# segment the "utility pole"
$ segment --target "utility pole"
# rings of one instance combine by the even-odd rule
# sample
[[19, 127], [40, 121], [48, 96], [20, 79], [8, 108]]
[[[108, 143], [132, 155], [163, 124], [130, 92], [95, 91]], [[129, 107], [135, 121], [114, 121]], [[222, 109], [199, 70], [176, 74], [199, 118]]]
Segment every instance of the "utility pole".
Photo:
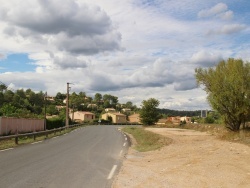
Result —
[[47, 101], [47, 92], [45, 92], [44, 99], [44, 129], [46, 132], [46, 107], [47, 103], [46, 105]]
[[68, 128], [69, 124], [69, 83], [67, 83], [67, 88], [66, 103], [66, 118], [65, 127]]
[[68, 128], [69, 126], [69, 92], [70, 88], [69, 85], [73, 83], [67, 83], [67, 88], [66, 103], [66, 118], [65, 127]]

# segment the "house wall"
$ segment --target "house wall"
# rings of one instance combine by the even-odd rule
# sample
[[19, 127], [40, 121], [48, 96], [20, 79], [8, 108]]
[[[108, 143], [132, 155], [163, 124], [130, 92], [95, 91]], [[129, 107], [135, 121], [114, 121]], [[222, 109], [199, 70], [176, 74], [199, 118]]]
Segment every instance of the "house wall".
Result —
[[20, 118], [4, 117], [0, 117], [0, 135], [14, 134], [18, 133], [22, 133], [43, 131], [44, 129], [44, 119], [30, 119]]
[[113, 120], [114, 123], [126, 123], [127, 122], [126, 117], [126, 116], [117, 115], [113, 115], [115, 116], [115, 121]]
[[102, 119], [107, 120], [108, 120], [108, 116], [111, 116], [112, 118], [113, 123], [126, 123], [127, 122], [126, 117], [125, 115], [119, 114], [106, 113], [102, 115]]
[[106, 114], [102, 114], [101, 118], [105, 120], [109, 119], [108, 118], [108, 113], [104, 113]]
[[183, 121], [184, 121], [185, 119], [186, 123], [191, 123], [191, 117], [184, 116], [183, 118], [182, 116], [180, 120]]
[[[87, 121], [93, 121], [95, 119], [95, 115], [90, 113], [78, 112], [74, 112], [74, 120]], [[72, 119], [73, 113], [70, 114], [71, 119]]]
[[167, 119], [159, 119], [157, 123], [156, 121], [156, 125], [165, 125], [167, 121]]
[[132, 115], [128, 117], [129, 121], [129, 122], [134, 123], [140, 123], [140, 119], [139, 114], [135, 114], [133, 115]]
[[95, 119], [95, 115], [93, 114], [84, 114], [84, 121], [93, 121]]

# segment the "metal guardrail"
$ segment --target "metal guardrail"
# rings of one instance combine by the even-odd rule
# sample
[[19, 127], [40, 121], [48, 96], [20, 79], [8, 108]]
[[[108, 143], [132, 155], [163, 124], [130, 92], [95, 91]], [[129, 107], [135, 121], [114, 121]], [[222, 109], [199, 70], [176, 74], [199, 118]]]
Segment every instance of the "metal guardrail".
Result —
[[47, 138], [48, 136], [48, 134], [52, 133], [56, 134], [56, 132], [61, 132], [63, 130], [72, 128], [81, 126], [85, 126], [82, 124], [74, 124], [76, 125], [71, 125], [68, 127], [62, 127], [49, 130], [36, 132], [22, 134], [18, 134], [6, 136], [0, 136], [0, 141], [5, 140], [9, 140], [15, 138], [15, 144], [18, 144], [18, 139], [21, 137], [29, 136], [33, 136], [34, 140], [35, 140], [37, 135], [46, 135]]
[[[47, 138], [48, 136], [48, 134], [52, 133], [56, 134], [56, 132], [61, 132], [63, 130], [72, 128], [81, 126], [85, 126], [89, 125], [91, 124], [89, 124], [74, 124], [76, 125], [71, 125], [68, 127], [62, 127], [54, 129], [44, 131], [34, 132], [22, 134], [18, 134], [6, 136], [0, 136], [0, 141], [5, 140], [9, 140], [15, 138], [15, 144], [19, 145], [18, 144], [18, 141], [20, 137], [31, 136], [33, 136], [33, 139], [36, 140], [36, 136], [41, 135], [46, 135]], [[92, 124], [91, 125], [138, 125], [138, 124], [127, 123], [125, 124], [114, 124], [110, 123], [112, 124], [105, 123], [99, 124], [101, 123], [95, 123], [97, 124]]]

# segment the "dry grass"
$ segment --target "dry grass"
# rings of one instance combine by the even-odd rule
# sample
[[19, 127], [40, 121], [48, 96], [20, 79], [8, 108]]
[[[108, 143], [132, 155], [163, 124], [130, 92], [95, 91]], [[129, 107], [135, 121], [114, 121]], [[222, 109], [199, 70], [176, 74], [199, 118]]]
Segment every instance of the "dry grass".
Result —
[[147, 131], [143, 128], [131, 127], [125, 127], [127, 128], [123, 128], [123, 131], [128, 133], [132, 135], [135, 139], [137, 144], [136, 143], [135, 149], [138, 151], [143, 152], [155, 150], [159, 149], [164, 146], [169, 144], [173, 141], [171, 139], [160, 135], [149, 131]]
[[248, 129], [241, 130], [237, 132], [234, 132], [226, 128], [225, 125], [219, 124], [185, 124], [187, 125], [182, 125], [181, 128], [190, 129], [191, 129], [203, 132], [207, 132], [215, 136], [220, 139], [229, 141], [234, 142], [239, 142], [250, 146], [250, 131], [249, 127]]

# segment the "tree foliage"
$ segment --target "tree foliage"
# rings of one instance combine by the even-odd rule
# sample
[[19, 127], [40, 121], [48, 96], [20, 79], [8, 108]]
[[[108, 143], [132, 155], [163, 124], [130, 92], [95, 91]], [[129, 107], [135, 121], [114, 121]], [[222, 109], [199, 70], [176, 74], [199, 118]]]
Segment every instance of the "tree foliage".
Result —
[[156, 123], [159, 120], [160, 116], [159, 112], [157, 108], [159, 105], [160, 104], [159, 101], [153, 98], [151, 98], [147, 100], [143, 100], [142, 103], [140, 113], [139, 111], [141, 121], [143, 125], [152, 125]]
[[223, 116], [226, 126], [230, 129], [236, 131], [240, 129], [241, 124], [243, 124], [248, 120], [250, 113], [250, 65], [248, 62], [244, 62], [240, 59], [235, 59], [231, 58], [226, 61], [222, 61], [214, 68], [202, 69], [204, 68], [198, 68], [195, 70], [195, 74], [198, 85], [204, 85], [204, 90], [208, 93], [207, 99], [213, 109], [214, 109]]

